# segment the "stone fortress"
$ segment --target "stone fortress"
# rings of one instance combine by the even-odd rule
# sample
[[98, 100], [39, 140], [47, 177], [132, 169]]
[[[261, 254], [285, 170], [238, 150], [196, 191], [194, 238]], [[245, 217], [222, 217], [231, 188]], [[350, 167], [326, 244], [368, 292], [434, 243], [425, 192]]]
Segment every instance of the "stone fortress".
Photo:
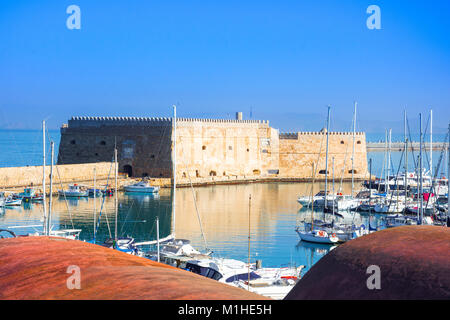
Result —
[[[177, 176], [180, 181], [198, 181], [204, 179], [214, 180], [255, 179], [305, 180], [311, 178], [313, 162], [316, 168], [315, 180], [323, 180], [325, 176], [326, 130], [315, 132], [282, 133], [269, 126], [269, 120], [242, 120], [242, 113], [238, 112], [235, 120], [221, 119], [205, 119], [177, 118], [176, 136], [177, 146]], [[132, 177], [171, 178], [173, 169], [172, 156], [172, 143], [173, 129], [172, 118], [130, 117], [72, 117], [61, 129], [61, 139], [58, 157], [58, 164], [78, 164], [112, 161], [115, 147], [118, 151], [119, 172], [127, 174]], [[353, 134], [349, 132], [329, 132], [329, 144], [328, 173], [331, 180], [333, 159], [335, 179], [348, 179], [352, 177], [351, 167], [353, 144]], [[365, 133], [357, 132], [355, 138], [354, 179], [368, 179]]]

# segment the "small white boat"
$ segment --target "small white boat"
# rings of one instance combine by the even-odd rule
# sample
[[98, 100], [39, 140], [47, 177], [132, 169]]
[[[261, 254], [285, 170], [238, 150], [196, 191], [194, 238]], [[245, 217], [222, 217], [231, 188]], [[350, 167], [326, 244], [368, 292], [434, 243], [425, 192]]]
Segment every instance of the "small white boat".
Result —
[[138, 193], [155, 193], [159, 192], [160, 187], [158, 186], [151, 186], [148, 182], [144, 181], [143, 181], [138, 182], [138, 183], [126, 186], [124, 186], [124, 190], [127, 192]]
[[64, 197], [88, 197], [90, 192], [77, 184], [71, 184], [73, 185], [69, 185], [69, 189], [67, 190], [58, 190], [59, 195]]
[[339, 239], [335, 233], [331, 234], [331, 235], [326, 232], [327, 231], [321, 230], [314, 230], [310, 231], [302, 230], [299, 228], [297, 228], [296, 231], [302, 241], [313, 242], [313, 243], [334, 244], [340, 241], [339, 240]]

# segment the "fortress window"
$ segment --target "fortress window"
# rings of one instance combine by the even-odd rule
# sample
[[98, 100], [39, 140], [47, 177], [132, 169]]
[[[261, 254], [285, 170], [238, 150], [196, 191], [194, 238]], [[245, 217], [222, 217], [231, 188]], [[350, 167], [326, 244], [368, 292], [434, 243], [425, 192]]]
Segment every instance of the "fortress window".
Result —
[[268, 150], [267, 149], [263, 149], [262, 152], [263, 153], [268, 153]]
[[206, 150], [206, 146], [204, 144], [202, 147], [202, 150]]
[[340, 141], [341, 144], [345, 144], [344, 143], [343, 139], [342, 141]]
[[214, 171], [210, 171], [209, 175], [212, 176], [216, 176], [216, 172]]
[[100, 154], [96, 153], [95, 152], [95, 156], [98, 156]]
[[182, 175], [183, 178], [186, 178], [186, 172], [183, 172]]
[[325, 170], [321, 170], [320, 169], [319, 174], [327, 174], [327, 171]]
[[256, 169], [254, 170], [253, 171], [253, 175], [260, 175], [261, 171], [260, 173], [260, 170]]
[[100, 145], [104, 145], [102, 146], [106, 145], [106, 142], [105, 141], [101, 141], [100, 144]]
[[226, 176], [226, 172], [224, 170], [223, 175], [224, 176]]
[[232, 146], [229, 146], [228, 149], [231, 150], [232, 150]]
[[199, 172], [200, 171], [196, 170], [196, 177], [197, 177], [201, 176], [199, 174]]
[[75, 140], [71, 140], [70, 143], [70, 144], [75, 145], [76, 143], [76, 141]]
[[153, 159], [155, 158], [155, 155], [151, 155], [150, 158]]
[[361, 144], [361, 140], [360, 142], [358, 139], [357, 144]]
[[356, 174], [357, 172], [357, 170], [348, 170], [348, 172], [349, 174], [354, 173]]
[[247, 152], [249, 152], [249, 149], [247, 147]]

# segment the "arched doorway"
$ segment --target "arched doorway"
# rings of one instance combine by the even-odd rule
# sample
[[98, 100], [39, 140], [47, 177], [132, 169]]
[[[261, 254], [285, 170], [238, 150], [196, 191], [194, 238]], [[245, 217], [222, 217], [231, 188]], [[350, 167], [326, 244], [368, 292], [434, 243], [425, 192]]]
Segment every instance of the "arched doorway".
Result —
[[133, 172], [132, 167], [131, 165], [125, 165], [123, 168], [123, 172], [127, 174], [130, 178], [131, 177], [133, 176]]

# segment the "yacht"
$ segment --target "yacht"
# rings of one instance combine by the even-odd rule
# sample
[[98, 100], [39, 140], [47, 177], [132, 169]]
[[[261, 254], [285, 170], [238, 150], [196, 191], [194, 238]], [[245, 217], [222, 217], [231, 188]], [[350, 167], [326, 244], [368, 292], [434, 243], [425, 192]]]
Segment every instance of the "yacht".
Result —
[[159, 192], [160, 188], [159, 186], [151, 186], [150, 183], [149, 183], [145, 181], [138, 182], [138, 183], [126, 186], [124, 186], [124, 190], [127, 192], [138, 193], [155, 193]]
[[233, 259], [215, 258], [190, 260], [186, 262], [184, 269], [229, 285], [241, 288], [249, 291], [258, 294], [275, 299], [283, 299], [295, 285], [300, 277], [300, 273], [304, 266], [296, 268], [292, 267], [276, 268], [259, 268], [254, 264], [248, 264], [238, 260]]

